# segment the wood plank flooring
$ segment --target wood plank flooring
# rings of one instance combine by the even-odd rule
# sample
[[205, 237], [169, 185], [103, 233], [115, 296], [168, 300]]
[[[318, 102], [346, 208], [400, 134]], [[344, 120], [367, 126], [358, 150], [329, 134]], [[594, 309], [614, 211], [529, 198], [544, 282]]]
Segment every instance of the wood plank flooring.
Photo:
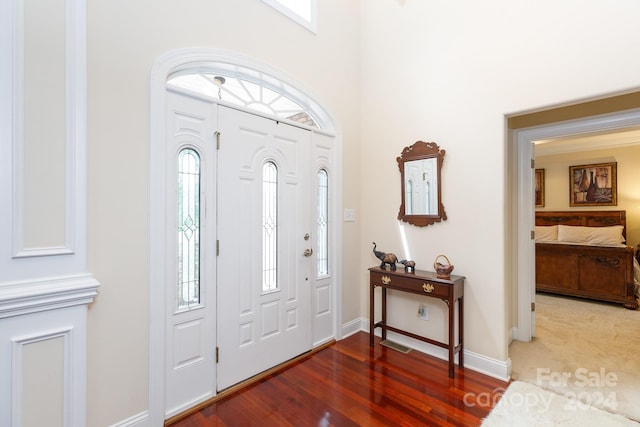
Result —
[[456, 368], [454, 378], [448, 378], [448, 366], [445, 361], [414, 351], [404, 354], [380, 345], [377, 337], [375, 347], [369, 348], [369, 334], [360, 332], [334, 344], [254, 383], [184, 418], [171, 423], [173, 427], [224, 426], [322, 426], [478, 426], [488, 414], [506, 388], [508, 383], [468, 370]]

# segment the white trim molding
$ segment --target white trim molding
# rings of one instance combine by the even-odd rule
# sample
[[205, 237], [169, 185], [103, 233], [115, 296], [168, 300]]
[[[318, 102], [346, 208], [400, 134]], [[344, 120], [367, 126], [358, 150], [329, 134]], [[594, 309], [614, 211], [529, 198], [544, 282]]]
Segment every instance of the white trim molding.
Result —
[[[63, 425], [72, 425], [71, 415], [73, 398], [71, 385], [73, 380], [72, 373], [72, 359], [73, 327], [67, 327], [51, 330], [47, 330], [25, 336], [16, 337], [12, 338], [12, 392], [11, 396], [12, 406], [12, 425], [18, 426], [23, 424], [22, 416], [25, 409], [22, 405], [25, 397], [23, 390], [23, 386], [27, 382], [25, 372], [34, 366], [24, 366], [24, 350], [29, 345], [59, 338], [63, 339], [63, 359], [61, 368], [63, 374], [62, 383], [60, 385], [62, 397], [62, 408], [59, 408], [63, 419]], [[51, 355], [43, 353], [42, 358], [46, 359]]]
[[13, 221], [14, 225], [13, 246], [14, 258], [74, 254], [76, 231], [75, 211], [77, 200], [76, 189], [76, 146], [85, 140], [86, 104], [86, 6], [83, 0], [65, 0], [65, 49], [67, 53], [65, 59], [65, 132], [66, 136], [65, 151], [65, 223], [65, 245], [42, 248], [26, 248], [23, 241], [24, 227], [23, 221], [24, 171], [24, 90], [24, 0], [13, 0], [14, 25], [13, 74], [14, 78], [13, 103], [14, 112], [13, 131], [13, 163], [12, 168], [14, 179], [13, 203]]
[[149, 425], [149, 415], [148, 410], [140, 413], [111, 425], [110, 427], [125, 427], [144, 426]]
[[99, 283], [89, 274], [64, 277], [43, 279], [35, 281], [26, 281], [0, 284], [0, 319], [10, 317], [79, 305], [87, 305], [91, 303], [96, 295]]
[[26, 196], [24, 182], [24, 136], [25, 80], [24, 75], [25, 45], [24, 0], [0, 1], [0, 199], [7, 201], [0, 210], [0, 283], [8, 281], [27, 280], [35, 274], [39, 276], [63, 276], [73, 272], [86, 271], [86, 115], [86, 0], [64, 0], [64, 35], [65, 55], [63, 60], [65, 72], [64, 77], [64, 164], [59, 166], [64, 169], [64, 188], [60, 192], [65, 199], [60, 201], [65, 210], [60, 226], [64, 228], [62, 241], [55, 245], [42, 247], [25, 247], [24, 201]]
[[40, 409], [25, 407], [25, 397], [22, 392], [25, 382], [25, 370], [30, 368], [23, 366], [23, 350], [27, 345], [58, 339], [63, 339], [63, 353], [60, 359], [50, 359], [50, 355], [42, 352], [35, 357], [43, 362], [60, 364], [51, 368], [62, 373], [62, 383], [59, 390], [48, 390], [47, 393], [53, 393], [62, 406], [56, 411], [62, 414], [64, 425], [86, 425], [87, 363], [87, 306], [94, 300], [99, 284], [89, 275], [74, 276], [51, 278], [28, 282], [7, 283], [0, 285], [0, 395], [7, 397], [0, 400], [0, 425], [20, 425], [23, 413]]

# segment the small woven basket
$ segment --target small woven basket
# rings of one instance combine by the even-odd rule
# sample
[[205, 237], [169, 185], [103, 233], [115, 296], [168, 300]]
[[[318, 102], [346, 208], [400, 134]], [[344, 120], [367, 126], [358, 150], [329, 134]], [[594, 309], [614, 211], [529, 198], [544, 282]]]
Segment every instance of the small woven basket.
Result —
[[[449, 260], [445, 255], [438, 255], [434, 262], [434, 268], [436, 272], [438, 278], [449, 279], [452, 271], [453, 271], [454, 267]], [[442, 257], [446, 260], [446, 264], [442, 263], [439, 261]]]

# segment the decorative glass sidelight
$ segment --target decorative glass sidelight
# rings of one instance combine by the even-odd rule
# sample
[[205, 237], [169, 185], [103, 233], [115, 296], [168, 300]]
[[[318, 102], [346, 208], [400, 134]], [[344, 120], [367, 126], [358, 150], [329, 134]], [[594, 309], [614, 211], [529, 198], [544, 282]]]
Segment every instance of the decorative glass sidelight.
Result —
[[177, 275], [178, 309], [186, 309], [191, 306], [200, 304], [200, 182], [201, 174], [199, 153], [192, 148], [185, 148], [178, 153], [178, 183], [177, 188], [178, 198], [177, 235], [178, 262]]
[[262, 224], [263, 228], [262, 249], [262, 288], [263, 292], [268, 292], [278, 290], [278, 261], [277, 257], [278, 241], [278, 173], [276, 164], [268, 160], [263, 167], [263, 219]]
[[328, 220], [329, 216], [328, 197], [328, 174], [326, 170], [322, 169], [317, 172], [317, 276], [321, 277], [329, 274], [329, 260], [328, 251], [329, 245]]

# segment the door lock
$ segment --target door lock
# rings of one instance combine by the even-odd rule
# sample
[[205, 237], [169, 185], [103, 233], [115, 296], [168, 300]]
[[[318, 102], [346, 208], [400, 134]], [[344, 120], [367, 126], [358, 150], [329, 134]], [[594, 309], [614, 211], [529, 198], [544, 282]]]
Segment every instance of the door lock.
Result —
[[305, 257], [309, 257], [313, 254], [313, 250], [309, 248], [307, 250], [306, 248], [303, 254]]

